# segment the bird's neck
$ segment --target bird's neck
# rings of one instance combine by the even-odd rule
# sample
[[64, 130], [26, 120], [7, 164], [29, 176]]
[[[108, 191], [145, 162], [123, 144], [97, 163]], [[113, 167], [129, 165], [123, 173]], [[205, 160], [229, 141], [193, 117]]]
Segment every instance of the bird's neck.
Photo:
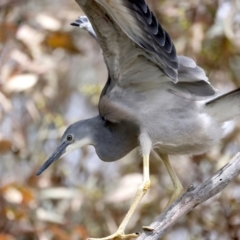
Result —
[[138, 135], [139, 131], [136, 125], [128, 122], [114, 123], [109, 122], [102, 119], [99, 115], [98, 117], [91, 119], [94, 129], [92, 132], [93, 144], [100, 159], [104, 161], [110, 162], [111, 161], [115, 161], [122, 158], [135, 148], [138, 146]]

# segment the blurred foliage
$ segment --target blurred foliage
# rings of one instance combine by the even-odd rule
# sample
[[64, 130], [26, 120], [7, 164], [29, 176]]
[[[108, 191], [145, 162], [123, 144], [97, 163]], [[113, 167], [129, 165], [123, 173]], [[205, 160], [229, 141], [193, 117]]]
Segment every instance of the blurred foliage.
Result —
[[[140, 157], [136, 154], [130, 158], [110, 164], [100, 161], [91, 147], [77, 151], [54, 164], [40, 177], [35, 176], [36, 171], [56, 147], [60, 137], [66, 126], [75, 121], [97, 115], [97, 104], [101, 90], [107, 78], [107, 74], [98, 45], [87, 33], [70, 25], [78, 16], [84, 14], [74, 1], [62, 0], [0, 0], [0, 240], [26, 240], [30, 239], [49, 240], [85, 239], [89, 236], [102, 237], [114, 232], [126, 213], [136, 190], [141, 181], [142, 165]], [[182, 0], [151, 0], [149, 4], [162, 24], [168, 31], [172, 37], [179, 53], [192, 57], [202, 67], [206, 70], [212, 84], [221, 92], [226, 92], [240, 85], [240, 4], [238, 0]], [[165, 236], [165, 240], [208, 239], [215, 240], [240, 239], [240, 178], [236, 178], [224, 191], [200, 206], [181, 219]], [[209, 177], [222, 166], [240, 149], [239, 122], [226, 125], [226, 137], [222, 142], [206, 154], [199, 156], [175, 156], [171, 159], [178, 175], [186, 188], [191, 184], [198, 184]], [[152, 158], [151, 165], [151, 176], [152, 186], [128, 226], [127, 232], [141, 231], [141, 226], [149, 224], [162, 211], [172, 192], [172, 185], [162, 163]]]

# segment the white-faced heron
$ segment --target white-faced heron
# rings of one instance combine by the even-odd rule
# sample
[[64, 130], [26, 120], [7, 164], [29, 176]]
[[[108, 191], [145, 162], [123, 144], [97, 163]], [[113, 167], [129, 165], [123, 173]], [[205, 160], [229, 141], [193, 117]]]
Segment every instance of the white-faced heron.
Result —
[[150, 186], [149, 169], [149, 156], [151, 151], [155, 151], [162, 159], [171, 178], [175, 189], [170, 201], [174, 201], [184, 190], [168, 159], [168, 154], [200, 154], [205, 152], [219, 141], [223, 136], [223, 123], [240, 114], [240, 89], [231, 92], [213, 99], [215, 91], [209, 82], [204, 70], [198, 66], [192, 59], [184, 56], [177, 56], [174, 46], [168, 33], [164, 30], [148, 7], [144, 0], [76, 0], [87, 16], [78, 19], [73, 25], [79, 26], [86, 29], [100, 44], [109, 75], [107, 82], [101, 94], [99, 102], [99, 115], [93, 118], [77, 122], [68, 127], [62, 137], [61, 142], [58, 148], [40, 169], [36, 175], [40, 175], [50, 164], [64, 155], [86, 145], [93, 145], [100, 159], [109, 162], [120, 159], [136, 148], [140, 148], [143, 158], [143, 181], [137, 192], [133, 202], [127, 214], [116, 232], [105, 239], [135, 237], [137, 234], [125, 234], [124, 231], [129, 220], [138, 204]]

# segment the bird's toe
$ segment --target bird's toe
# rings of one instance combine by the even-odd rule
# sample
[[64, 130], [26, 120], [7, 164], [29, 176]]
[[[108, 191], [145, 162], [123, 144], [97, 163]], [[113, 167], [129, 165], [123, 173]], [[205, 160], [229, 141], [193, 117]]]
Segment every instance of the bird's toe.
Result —
[[134, 233], [128, 234], [116, 232], [116, 233], [113, 234], [109, 236], [102, 238], [88, 238], [88, 240], [115, 240], [130, 239], [137, 238], [139, 235], [139, 233]]
[[142, 229], [145, 231], [154, 231], [154, 228], [150, 226], [142, 226]]

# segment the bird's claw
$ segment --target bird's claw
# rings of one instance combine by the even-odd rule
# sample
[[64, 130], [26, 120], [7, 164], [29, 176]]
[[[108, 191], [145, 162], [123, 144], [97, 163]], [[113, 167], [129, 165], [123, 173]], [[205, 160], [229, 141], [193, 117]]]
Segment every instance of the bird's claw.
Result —
[[145, 231], [154, 231], [154, 228], [150, 226], [142, 226], [142, 229]]
[[137, 238], [139, 235], [139, 233], [125, 234], [122, 232], [117, 232], [109, 236], [102, 238], [88, 238], [88, 240], [117, 240], [128, 239]]

